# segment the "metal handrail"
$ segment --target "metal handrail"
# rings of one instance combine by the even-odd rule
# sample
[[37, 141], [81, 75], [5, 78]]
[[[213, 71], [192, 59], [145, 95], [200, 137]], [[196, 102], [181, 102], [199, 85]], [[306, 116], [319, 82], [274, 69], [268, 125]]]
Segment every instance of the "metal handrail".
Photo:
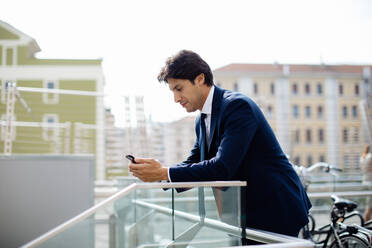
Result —
[[[308, 241], [304, 240], [302, 241], [298, 241], [291, 243], [287, 243], [271, 244], [249, 245], [249, 248], [314, 248], [315, 246], [314, 244]], [[245, 248], [248, 246], [234, 246], [234, 248]], [[223, 247], [226, 248], [231, 248], [229, 247]]]
[[308, 193], [309, 198], [330, 198], [331, 195], [334, 195], [347, 197], [366, 196], [370, 196], [372, 195], [372, 191], [338, 191], [333, 192], [316, 192]]
[[96, 212], [101, 208], [108, 205], [113, 202], [120, 198], [129, 194], [133, 191], [137, 189], [149, 189], [164, 188], [162, 189], [171, 188], [182, 188], [205, 187], [219, 187], [246, 186], [246, 182], [236, 181], [212, 181], [208, 182], [196, 182], [174, 183], [134, 183], [123, 189], [111, 196], [85, 211], [69, 220], [58, 226], [49, 231], [35, 239], [24, 245], [22, 247], [26, 248], [31, 247], [35, 247], [65, 230], [77, 223], [87, 218], [91, 215]]

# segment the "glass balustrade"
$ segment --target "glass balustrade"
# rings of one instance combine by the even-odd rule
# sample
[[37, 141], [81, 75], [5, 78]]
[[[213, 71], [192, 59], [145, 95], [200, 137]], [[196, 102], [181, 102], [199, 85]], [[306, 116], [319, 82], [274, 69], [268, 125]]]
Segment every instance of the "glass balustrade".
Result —
[[163, 247], [229, 247], [243, 245], [242, 241], [244, 237], [260, 240], [264, 243], [292, 243], [290, 247], [313, 247], [310, 242], [281, 235], [245, 228], [245, 222], [241, 218], [241, 205], [245, 204], [244, 191], [245, 182], [202, 182], [198, 183], [134, 183], [82, 213], [29, 243], [23, 247], [97, 247], [104, 248]]

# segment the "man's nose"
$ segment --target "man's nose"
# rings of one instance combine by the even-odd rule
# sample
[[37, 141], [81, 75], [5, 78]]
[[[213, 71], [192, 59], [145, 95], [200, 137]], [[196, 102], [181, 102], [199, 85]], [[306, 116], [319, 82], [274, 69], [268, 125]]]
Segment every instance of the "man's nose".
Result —
[[179, 94], [174, 93], [174, 99], [175, 103], [176, 103], [180, 102], [181, 98]]

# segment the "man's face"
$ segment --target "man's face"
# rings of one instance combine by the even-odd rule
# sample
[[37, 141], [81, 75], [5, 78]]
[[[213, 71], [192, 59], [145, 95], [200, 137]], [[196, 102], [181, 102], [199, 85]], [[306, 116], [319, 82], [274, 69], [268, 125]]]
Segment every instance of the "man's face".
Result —
[[169, 85], [169, 89], [173, 92], [174, 97], [174, 101], [181, 104], [181, 106], [185, 108], [187, 112], [193, 112], [197, 110], [201, 110], [205, 101], [209, 91], [208, 90], [205, 97], [205, 91], [206, 85], [204, 85], [204, 75], [201, 81], [198, 77], [194, 80], [195, 84], [193, 84], [190, 80], [169, 78], [167, 80]]

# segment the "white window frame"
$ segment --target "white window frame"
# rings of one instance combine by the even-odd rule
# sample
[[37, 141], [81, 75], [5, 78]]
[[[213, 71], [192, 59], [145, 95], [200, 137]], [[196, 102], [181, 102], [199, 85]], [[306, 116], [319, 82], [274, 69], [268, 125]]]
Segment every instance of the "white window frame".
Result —
[[[13, 66], [17, 65], [17, 56], [18, 51], [17, 46], [5, 45], [3, 45], [2, 50], [2, 61], [0, 61], [0, 66]], [[9, 49], [11, 49], [13, 50], [12, 59], [12, 63], [11, 65], [7, 65], [7, 60], [8, 54], [7, 50]]]
[[[42, 134], [43, 140], [48, 141], [56, 140], [58, 133], [58, 127], [43, 127]], [[44, 114], [42, 119], [43, 123], [49, 123], [48, 120], [49, 118], [53, 118], [55, 124], [58, 124], [59, 120], [58, 115], [56, 114]], [[50, 137], [49, 132], [50, 131], [52, 131], [52, 135]]]
[[[46, 104], [58, 104], [59, 102], [59, 94], [55, 93], [42, 93], [43, 103]], [[48, 83], [52, 82], [53, 84], [54, 82], [54, 89], [59, 89], [59, 81], [54, 79], [47, 79], [43, 80], [43, 88], [48, 89]], [[50, 97], [51, 96], [53, 97]]]
[[2, 66], [6, 66], [6, 46], [2, 46], [2, 53], [1, 64], [0, 65]]

